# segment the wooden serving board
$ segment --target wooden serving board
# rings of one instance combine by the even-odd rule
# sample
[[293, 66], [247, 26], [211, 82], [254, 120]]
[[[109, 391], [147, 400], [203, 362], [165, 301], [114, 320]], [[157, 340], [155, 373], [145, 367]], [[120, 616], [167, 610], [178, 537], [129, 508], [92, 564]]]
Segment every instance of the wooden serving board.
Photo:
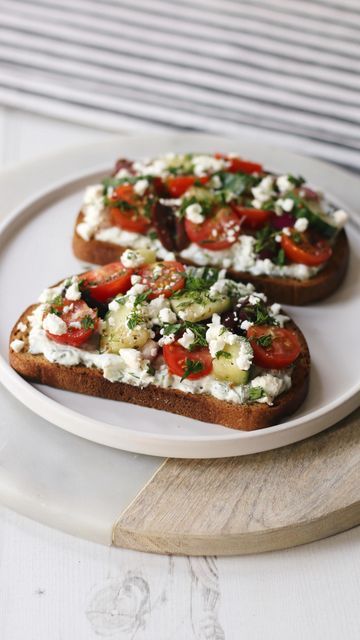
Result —
[[226, 555], [255, 553], [291, 547], [326, 537], [360, 524], [360, 409], [333, 427], [307, 440], [276, 450], [238, 458], [203, 460], [189, 460], [167, 459], [118, 519], [113, 530], [113, 545], [150, 552], [192, 555]]

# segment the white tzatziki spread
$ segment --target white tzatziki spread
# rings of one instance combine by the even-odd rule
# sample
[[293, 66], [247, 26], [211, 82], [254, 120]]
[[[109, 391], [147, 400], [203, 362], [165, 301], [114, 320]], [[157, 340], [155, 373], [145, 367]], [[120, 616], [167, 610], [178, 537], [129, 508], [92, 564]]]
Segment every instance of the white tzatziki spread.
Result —
[[[246, 374], [246, 383], [236, 384], [215, 377], [214, 371], [197, 379], [182, 378], [171, 373], [161, 354], [161, 347], [174, 341], [184, 314], [179, 306], [171, 308], [171, 300], [161, 295], [154, 299], [146, 299], [146, 287], [138, 283], [136, 275], [131, 282], [135, 282], [125, 295], [118, 296], [109, 303], [109, 311], [89, 340], [79, 347], [62, 344], [48, 336], [49, 331], [57, 335], [63, 335], [62, 319], [56, 315], [56, 301], [62, 293], [68, 309], [82, 301], [70, 302], [78, 288], [79, 281], [76, 277], [66, 280], [56, 287], [45, 290], [40, 297], [40, 302], [28, 319], [29, 329], [29, 352], [34, 355], [41, 354], [50, 362], [69, 367], [80, 365], [101, 370], [105, 379], [114, 382], [121, 382], [140, 387], [151, 385], [173, 389], [192, 394], [207, 394], [219, 399], [236, 404], [255, 402], [272, 404], [276, 397], [291, 387], [291, 367], [281, 370], [265, 370], [252, 365], [253, 351], [247, 338], [236, 334], [221, 324], [220, 316], [215, 311], [209, 318], [206, 325], [201, 324], [202, 336], [214, 361], [228, 349], [237, 348], [237, 366]], [[224, 272], [215, 273], [210, 287], [206, 291], [206, 304], [211, 304], [216, 310], [216, 305], [223, 304], [228, 291], [255, 309], [260, 306], [277, 325], [282, 327], [289, 318], [281, 313], [280, 305], [276, 304], [266, 307], [266, 296], [254, 292], [254, 286], [234, 282], [224, 277]], [[100, 350], [101, 341], [107, 331], [112, 330], [118, 320], [118, 312], [124, 311], [127, 319], [137, 314], [139, 325], [127, 330], [130, 337], [138, 336], [137, 330], [149, 332], [141, 348], [120, 347], [116, 353]], [[180, 342], [191, 354], [192, 342], [197, 339], [197, 323], [187, 322], [187, 328]], [[203, 269], [187, 268], [185, 277], [202, 277]], [[198, 309], [200, 304], [186, 303], [186, 313], [192, 308]], [[156, 343], [153, 328], [160, 329], [161, 338]], [[18, 350], [19, 346], [13, 343], [12, 350]], [[247, 322], [246, 327], [251, 326], [253, 322]], [[69, 291], [70, 300], [66, 297]]]

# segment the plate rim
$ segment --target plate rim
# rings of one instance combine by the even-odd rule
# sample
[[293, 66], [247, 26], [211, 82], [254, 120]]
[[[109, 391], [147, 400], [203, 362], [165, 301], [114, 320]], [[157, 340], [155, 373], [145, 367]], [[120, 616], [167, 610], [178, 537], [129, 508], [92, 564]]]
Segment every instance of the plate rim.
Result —
[[[71, 409], [44, 394], [14, 371], [4, 357], [0, 354], [0, 369], [4, 386], [24, 404], [34, 412], [61, 428], [91, 441], [129, 451], [160, 456], [183, 457], [226, 457], [242, 455], [278, 448], [312, 435], [329, 427], [357, 407], [360, 393], [360, 381], [330, 403], [311, 412], [310, 416], [291, 419], [283, 423], [264, 429], [247, 432], [238, 430], [226, 429], [223, 434], [203, 436], [195, 435], [169, 435], [134, 431], [121, 425], [117, 426], [85, 416], [75, 409]], [[79, 182], [106, 171], [108, 166], [98, 164], [56, 181], [52, 181], [47, 188], [39, 190], [29, 197], [0, 222], [0, 240], [8, 232], [11, 225], [22, 220], [26, 223], [49, 198], [55, 202], [58, 197], [58, 192], [65, 188], [72, 189]], [[117, 136], [112, 139], [74, 147], [72, 151], [104, 145], [114, 145], [115, 140], [126, 138], [126, 143], [131, 144], [132, 138], [144, 142], [160, 136]], [[226, 453], [220, 450], [201, 454], [199, 449], [209, 443], [213, 445], [233, 446], [237, 443], [247, 444], [246, 451]], [[89, 437], [90, 423], [94, 430], [102, 429], [104, 434], [117, 431], [117, 437], [121, 429], [121, 444], [113, 442], [109, 444], [111, 437], [105, 438], [95, 436]], [[339, 168], [322, 161], [310, 159], [323, 170], [329, 167], [337, 173], [355, 179], [352, 175]], [[211, 136], [193, 133], [188, 136], [210, 139], [230, 143], [229, 139], [218, 136]], [[186, 447], [188, 442], [194, 448], [190, 455], [180, 448], [178, 452], [169, 451], [168, 447], [174, 446], [178, 448], [181, 443]], [[275, 444], [270, 442], [274, 434], [282, 434], [282, 443]], [[312, 429], [299, 437], [299, 431], [308, 425], [311, 420], [313, 424]], [[258, 148], [271, 148], [270, 145], [255, 143], [248, 138], [247, 142]], [[284, 153], [305, 160], [306, 156], [284, 150]], [[86, 419], [86, 429], [81, 433], [78, 426]], [[163, 134], [162, 139], [174, 138], [174, 134]], [[325, 426], [321, 420], [330, 414]], [[184, 134], [176, 134], [175, 137], [184, 139]], [[66, 150], [59, 154], [66, 157]], [[255, 446], [263, 440], [263, 446]], [[64, 415], [65, 425], [60, 418]], [[19, 396], [14, 390], [19, 389]], [[70, 427], [70, 422], [77, 425]], [[15, 172], [21, 170], [14, 168]]]

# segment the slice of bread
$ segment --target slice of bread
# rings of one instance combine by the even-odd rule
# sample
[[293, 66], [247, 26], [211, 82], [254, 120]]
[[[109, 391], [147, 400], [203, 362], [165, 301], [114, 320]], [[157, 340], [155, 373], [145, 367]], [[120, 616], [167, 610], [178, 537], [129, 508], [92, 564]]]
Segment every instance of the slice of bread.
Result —
[[[248, 272], [239, 272], [229, 269], [227, 274], [235, 280], [253, 283], [257, 291], [262, 291], [270, 298], [282, 304], [304, 305], [324, 299], [336, 290], [341, 283], [346, 273], [349, 260], [349, 245], [346, 233], [342, 229], [336, 240], [331, 258], [323, 269], [310, 279], [301, 281], [294, 278], [268, 276], [264, 275], [256, 276]], [[86, 263], [103, 265], [118, 260], [121, 254], [127, 247], [123, 247], [117, 244], [92, 239], [87, 241], [80, 237], [76, 230], [77, 225], [83, 220], [83, 215], [80, 211], [76, 223], [73, 238], [73, 249], [75, 256]], [[188, 264], [192, 264], [178, 256], [177, 259]]]
[[139, 405], [189, 417], [195, 419], [247, 431], [264, 428], [277, 423], [285, 417], [295, 412], [303, 402], [308, 392], [310, 369], [310, 356], [306, 340], [298, 327], [292, 322], [287, 323], [287, 328], [296, 331], [301, 344], [302, 350], [293, 368], [291, 389], [276, 397], [272, 406], [255, 402], [246, 404], [236, 404], [220, 400], [205, 394], [191, 394], [168, 388], [162, 388], [152, 385], [142, 388], [119, 382], [111, 382], [104, 378], [100, 370], [79, 365], [70, 367], [49, 362], [43, 355], [31, 355], [28, 350], [28, 329], [22, 331], [19, 327], [19, 322], [28, 325], [28, 319], [37, 305], [32, 305], [22, 315], [16, 323], [11, 333], [10, 342], [16, 339], [24, 340], [24, 349], [18, 353], [9, 348], [9, 360], [12, 367], [27, 380], [70, 391]]

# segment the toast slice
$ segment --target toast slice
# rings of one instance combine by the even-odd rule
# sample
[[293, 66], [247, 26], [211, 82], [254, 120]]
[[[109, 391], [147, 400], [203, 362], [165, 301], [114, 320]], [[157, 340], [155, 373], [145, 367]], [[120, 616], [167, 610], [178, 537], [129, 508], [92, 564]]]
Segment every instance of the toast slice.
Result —
[[349, 247], [344, 228], [348, 214], [329, 202], [324, 195], [306, 184], [304, 178], [290, 174], [279, 175], [267, 171], [260, 164], [247, 161], [236, 155], [237, 154], [170, 154], [146, 160], [120, 159], [116, 164], [112, 175], [103, 179], [101, 184], [91, 185], [86, 189], [82, 206], [76, 222], [73, 238], [73, 249], [76, 256], [87, 263], [104, 264], [118, 259], [123, 250], [146, 248], [154, 252], [154, 259], [169, 260], [175, 259], [185, 264], [226, 269], [234, 280], [254, 283], [255, 287], [281, 303], [303, 305], [323, 299], [337, 289], [346, 273], [349, 257]]
[[[258, 291], [262, 291], [271, 299], [277, 300], [282, 304], [297, 305], [302, 306], [324, 299], [334, 292], [341, 284], [347, 271], [349, 259], [349, 243], [345, 230], [341, 230], [334, 244], [332, 255], [325, 267], [309, 279], [300, 281], [294, 278], [269, 276], [263, 275], [257, 276], [247, 272], [241, 272], [228, 269], [228, 275], [236, 281], [251, 282]], [[81, 211], [76, 220], [72, 243], [73, 251], [76, 257], [86, 263], [102, 265], [118, 260], [121, 255], [127, 248], [114, 243], [94, 239], [84, 240], [77, 232], [77, 226], [85, 219]], [[182, 258], [176, 253], [176, 259], [187, 264], [195, 264]]]
[[[270, 426], [292, 413], [301, 405], [308, 391], [310, 368], [310, 356], [305, 338], [293, 321], [282, 314], [279, 304], [269, 305], [265, 296], [255, 292], [253, 286], [233, 282], [217, 270], [192, 269], [177, 263], [165, 262], [145, 263], [136, 270], [126, 268], [120, 263], [68, 278], [42, 293], [42, 302], [29, 307], [16, 322], [10, 337], [9, 360], [12, 367], [27, 380], [79, 393], [141, 405], [236, 429], [253, 430]], [[114, 292], [114, 281], [119, 290]]]
[[[249, 431], [260, 429], [276, 424], [284, 418], [294, 413], [303, 402], [308, 392], [310, 371], [310, 355], [305, 338], [295, 323], [291, 322], [286, 325], [295, 331], [301, 344], [302, 350], [292, 372], [292, 387], [287, 391], [276, 398], [272, 406], [266, 404], [252, 403], [239, 405], [221, 400], [209, 395], [184, 393], [176, 389], [166, 389], [153, 385], [141, 388], [119, 382], [111, 382], [103, 377], [102, 373], [97, 369], [78, 365], [70, 367], [49, 362], [43, 355], [32, 355], [28, 350], [28, 319], [38, 305], [32, 305], [21, 315], [11, 332], [10, 343], [14, 340], [22, 340], [25, 344], [24, 349], [18, 353], [9, 349], [9, 363], [19, 374], [30, 382], [43, 384], [60, 389], [166, 411], [205, 422], [213, 423], [240, 430]], [[27, 328], [24, 332], [18, 328], [19, 323], [27, 324]]]

